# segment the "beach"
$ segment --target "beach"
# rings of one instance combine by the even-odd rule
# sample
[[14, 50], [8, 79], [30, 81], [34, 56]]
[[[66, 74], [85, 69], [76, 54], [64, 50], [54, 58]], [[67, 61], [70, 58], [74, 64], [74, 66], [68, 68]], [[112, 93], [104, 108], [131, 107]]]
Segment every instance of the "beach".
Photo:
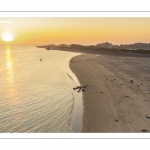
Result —
[[82, 55], [73, 57], [70, 61], [70, 67], [73, 72], [77, 77], [81, 85], [87, 85], [84, 93], [83, 94], [83, 109], [82, 124], [82, 128], [81, 132], [104, 133], [132, 133], [149, 132], [150, 130], [150, 81], [150, 68], [149, 70], [150, 62], [149, 55], [116, 53], [112, 54], [94, 54], [83, 54]]

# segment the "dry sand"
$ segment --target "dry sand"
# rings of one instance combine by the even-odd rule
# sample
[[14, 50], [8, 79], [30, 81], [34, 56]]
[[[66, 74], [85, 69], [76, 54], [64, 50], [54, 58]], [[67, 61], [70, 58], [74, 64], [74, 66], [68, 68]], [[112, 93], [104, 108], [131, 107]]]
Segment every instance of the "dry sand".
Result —
[[[136, 54], [133, 58], [134, 54], [123, 55], [110, 55], [84, 54], [79, 56], [74, 57], [70, 62], [70, 67], [77, 77], [82, 85], [88, 85], [85, 92], [83, 92], [83, 115], [82, 128], [81, 132], [113, 132], [111, 133], [120, 132], [145, 132], [150, 131], [150, 57], [142, 57], [142, 55]], [[133, 83], [130, 81], [133, 80]]]

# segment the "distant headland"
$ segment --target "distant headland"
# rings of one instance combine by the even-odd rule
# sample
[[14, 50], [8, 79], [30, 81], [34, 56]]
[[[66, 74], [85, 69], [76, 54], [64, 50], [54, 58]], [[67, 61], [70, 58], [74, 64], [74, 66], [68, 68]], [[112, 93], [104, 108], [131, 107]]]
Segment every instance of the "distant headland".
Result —
[[150, 54], [150, 43], [140, 43], [128, 44], [112, 45], [114, 44], [107, 42], [103, 42], [105, 43], [99, 43], [95, 45], [89, 45], [87, 46], [79, 44], [70, 44], [72, 45], [63, 44], [57, 45], [53, 44], [41, 46], [37, 46], [35, 47], [41, 48], [45, 48], [47, 50], [59, 50], [57, 49], [61, 50], [76, 51], [84, 52], [86, 51], [91, 52], [98, 51], [96, 52], [100, 51], [115, 52], [126, 52], [139, 53]]

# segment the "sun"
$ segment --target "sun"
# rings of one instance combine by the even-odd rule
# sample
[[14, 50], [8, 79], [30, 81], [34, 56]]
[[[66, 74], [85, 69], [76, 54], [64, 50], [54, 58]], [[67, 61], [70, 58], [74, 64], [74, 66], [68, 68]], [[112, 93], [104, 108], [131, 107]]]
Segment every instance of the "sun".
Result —
[[8, 33], [4, 33], [2, 36], [2, 40], [6, 42], [11, 42], [14, 38], [12, 34], [7, 32]]

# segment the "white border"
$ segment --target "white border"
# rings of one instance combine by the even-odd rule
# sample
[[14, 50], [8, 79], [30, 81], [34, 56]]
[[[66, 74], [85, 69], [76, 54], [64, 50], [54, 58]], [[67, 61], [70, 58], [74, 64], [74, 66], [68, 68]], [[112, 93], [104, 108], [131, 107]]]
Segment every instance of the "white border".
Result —
[[22, 139], [30, 138], [37, 139], [76, 139], [80, 138], [85, 139], [141, 139], [150, 138], [150, 133], [1, 133], [0, 135], [0, 139], [6, 138], [7, 139], [13, 138]]
[[5, 0], [0, 2], [0, 10], [3, 11], [17, 11], [15, 10], [22, 11], [46, 11], [101, 11], [109, 11], [107, 10], [116, 11], [147, 11], [149, 10], [150, 2], [149, 0], [92, 0], [94, 1], [90, 0]]
[[150, 17], [150, 12], [75, 12], [71, 11], [73, 12], [0, 12], [0, 17]]

